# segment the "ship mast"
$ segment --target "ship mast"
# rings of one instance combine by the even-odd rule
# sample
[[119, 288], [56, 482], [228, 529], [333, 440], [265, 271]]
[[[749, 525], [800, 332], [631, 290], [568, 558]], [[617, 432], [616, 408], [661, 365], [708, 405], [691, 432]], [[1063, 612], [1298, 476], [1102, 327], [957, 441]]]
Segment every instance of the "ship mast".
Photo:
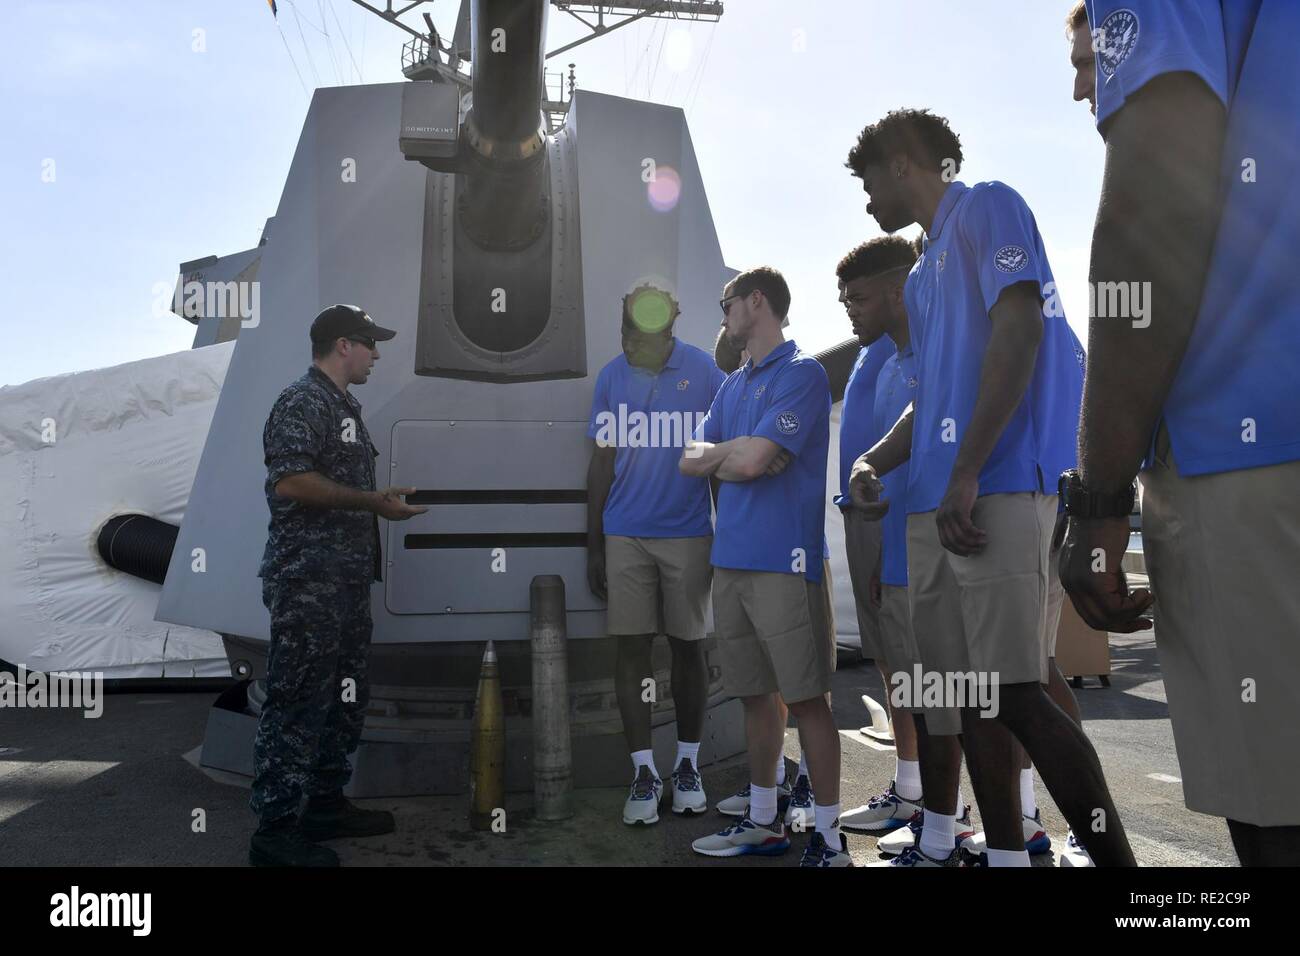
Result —
[[[471, 45], [469, 0], [461, 0], [453, 34], [449, 39], [439, 35], [428, 10], [416, 11], [435, 0], [411, 0], [395, 9], [393, 0], [386, 0], [383, 9], [363, 0], [351, 0], [357, 5], [390, 23], [412, 36], [402, 48], [401, 67], [403, 75], [412, 80], [436, 80], [455, 83], [466, 93], [472, 88], [469, 66]], [[546, 59], [557, 56], [591, 40], [643, 19], [669, 19], [716, 23], [725, 11], [721, 0], [631, 0], [627, 2], [578, 2], [574, 0], [549, 0], [552, 6], [582, 23], [591, 33], [545, 54]], [[563, 71], [544, 71], [542, 108], [547, 114], [550, 132], [554, 133], [564, 121], [576, 83], [575, 63], [569, 63], [567, 77]], [[407, 18], [423, 26], [422, 30], [401, 18], [418, 11], [420, 19]]]

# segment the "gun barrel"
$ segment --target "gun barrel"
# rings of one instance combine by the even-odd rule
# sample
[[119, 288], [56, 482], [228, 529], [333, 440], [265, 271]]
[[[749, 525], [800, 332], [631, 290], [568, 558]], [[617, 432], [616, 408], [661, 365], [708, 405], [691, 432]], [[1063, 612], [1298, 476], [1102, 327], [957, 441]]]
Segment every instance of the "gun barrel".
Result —
[[473, 82], [472, 105], [464, 124], [467, 181], [461, 208], [463, 225], [468, 235], [482, 248], [495, 251], [516, 250], [532, 244], [542, 235], [548, 220], [545, 137], [541, 116], [545, 32], [549, 4], [544, 0], [473, 0], [471, 11]]
[[543, 86], [544, 43], [549, 2], [542, 0], [474, 0], [471, 12], [473, 80], [473, 127], [477, 137], [473, 145], [484, 157], [517, 158], [530, 148], [539, 131]]

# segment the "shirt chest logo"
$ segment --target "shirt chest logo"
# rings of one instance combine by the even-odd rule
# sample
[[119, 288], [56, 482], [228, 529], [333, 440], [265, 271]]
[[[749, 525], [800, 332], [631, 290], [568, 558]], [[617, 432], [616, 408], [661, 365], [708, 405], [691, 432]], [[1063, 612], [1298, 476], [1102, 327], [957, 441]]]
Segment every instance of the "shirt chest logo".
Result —
[[1107, 16], [1099, 27], [1093, 31], [1093, 47], [1097, 56], [1099, 69], [1106, 79], [1112, 77], [1118, 69], [1134, 52], [1139, 38], [1140, 22], [1136, 14], [1130, 9], [1119, 9]]
[[777, 429], [784, 435], [793, 435], [799, 430], [800, 424], [798, 417], [794, 412], [787, 411], [779, 414], [776, 420]]
[[994, 254], [994, 263], [997, 269], [1005, 273], [1014, 273], [1020, 271], [1028, 265], [1028, 252], [1018, 245], [1005, 245]]
[[765, 390], [765, 384], [758, 386], [755, 390], [753, 396], [756, 399], [762, 396]]
[[690, 383], [688, 379], [681, 379], [677, 384], [677, 390], [682, 391], [686, 391], [689, 387]]
[[946, 258], [946, 250], [943, 250], [940, 254], [937, 261], [937, 270], [940, 274], [944, 269]]

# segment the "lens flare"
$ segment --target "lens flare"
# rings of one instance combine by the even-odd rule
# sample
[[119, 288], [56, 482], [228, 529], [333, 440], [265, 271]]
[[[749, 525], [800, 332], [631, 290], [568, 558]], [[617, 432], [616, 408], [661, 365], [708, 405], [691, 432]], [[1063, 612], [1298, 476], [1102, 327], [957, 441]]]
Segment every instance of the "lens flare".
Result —
[[656, 289], [648, 289], [638, 293], [630, 304], [629, 311], [633, 324], [643, 333], [656, 333], [667, 327], [673, 318], [673, 309], [672, 302], [666, 294]]
[[678, 203], [681, 192], [681, 180], [679, 175], [672, 167], [659, 165], [656, 170], [654, 179], [646, 185], [649, 204], [658, 212], [670, 212]]

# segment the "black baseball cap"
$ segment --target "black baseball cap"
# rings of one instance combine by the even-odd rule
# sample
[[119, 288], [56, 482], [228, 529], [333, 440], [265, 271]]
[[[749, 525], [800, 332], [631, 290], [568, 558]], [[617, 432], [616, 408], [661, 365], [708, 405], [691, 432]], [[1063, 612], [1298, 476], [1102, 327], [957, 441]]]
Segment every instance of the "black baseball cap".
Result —
[[379, 326], [358, 306], [347, 304], [335, 304], [321, 311], [315, 318], [311, 326], [310, 335], [312, 341], [319, 343], [328, 342], [341, 337], [360, 336], [378, 341], [385, 341], [395, 337], [396, 332]]

